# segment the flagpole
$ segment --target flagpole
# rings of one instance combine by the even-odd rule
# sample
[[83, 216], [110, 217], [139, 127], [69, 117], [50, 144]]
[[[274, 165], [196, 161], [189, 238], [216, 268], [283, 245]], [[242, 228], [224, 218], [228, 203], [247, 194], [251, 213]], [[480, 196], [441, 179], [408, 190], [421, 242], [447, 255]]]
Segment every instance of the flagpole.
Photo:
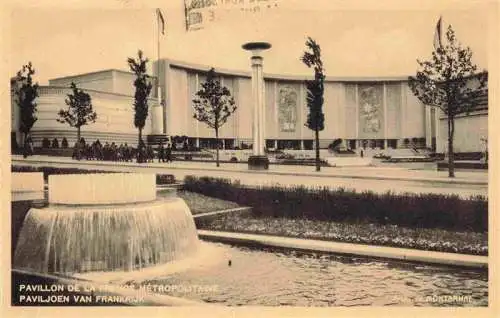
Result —
[[443, 19], [441, 14], [439, 20], [440, 21], [439, 28], [440, 29], [439, 32], [439, 42], [441, 49], [443, 46]]
[[436, 25], [434, 37], [434, 44], [433, 42], [434, 48], [435, 50], [443, 48], [442, 47], [442, 16], [440, 16]]
[[189, 31], [188, 16], [188, 9], [186, 1], [184, 1], [184, 5], [185, 21], [185, 25], [186, 31]]
[[161, 100], [160, 81], [160, 20], [159, 22], [160, 17], [159, 15], [158, 8], [156, 12], [157, 28], [157, 94], [158, 99], [160, 102], [161, 104]]

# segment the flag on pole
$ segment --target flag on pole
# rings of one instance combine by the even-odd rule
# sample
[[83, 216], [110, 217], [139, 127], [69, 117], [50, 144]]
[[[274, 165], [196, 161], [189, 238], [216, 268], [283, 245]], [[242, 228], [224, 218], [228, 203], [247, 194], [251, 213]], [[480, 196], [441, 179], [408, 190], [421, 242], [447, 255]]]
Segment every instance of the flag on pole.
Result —
[[161, 11], [158, 7], [156, 10], [157, 16], [158, 21], [159, 29], [161, 29], [161, 33], [164, 34], [165, 34], [165, 20]]
[[437, 23], [434, 38], [434, 49], [438, 50], [437, 49], [442, 47], [442, 17], [440, 17]]

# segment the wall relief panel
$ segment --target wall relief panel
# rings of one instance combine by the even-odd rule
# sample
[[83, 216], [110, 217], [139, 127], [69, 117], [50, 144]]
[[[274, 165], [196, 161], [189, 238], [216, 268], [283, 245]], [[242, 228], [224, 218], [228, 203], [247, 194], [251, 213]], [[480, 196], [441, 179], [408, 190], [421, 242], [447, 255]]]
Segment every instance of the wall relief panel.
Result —
[[374, 138], [383, 135], [383, 86], [375, 84], [363, 84], [358, 86], [358, 96], [359, 118], [359, 122], [360, 136], [367, 138]]
[[279, 85], [278, 108], [278, 120], [281, 133], [282, 132], [295, 132], [296, 130], [298, 115], [298, 109], [299, 95], [298, 88], [290, 85]]

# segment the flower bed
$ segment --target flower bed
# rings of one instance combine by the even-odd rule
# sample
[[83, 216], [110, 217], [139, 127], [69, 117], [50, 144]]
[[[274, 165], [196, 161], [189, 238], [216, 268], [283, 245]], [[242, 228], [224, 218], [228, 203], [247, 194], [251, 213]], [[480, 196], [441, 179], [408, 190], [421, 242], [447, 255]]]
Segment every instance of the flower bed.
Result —
[[298, 238], [324, 240], [351, 243], [377, 245], [434, 251], [481, 255], [488, 255], [488, 233], [460, 232], [438, 229], [408, 228], [395, 225], [389, 225], [358, 223], [341, 223], [325, 221], [297, 219], [261, 217], [261, 218], [235, 214], [225, 214], [213, 219], [209, 222], [203, 223], [202, 227], [207, 230], [224, 231], [292, 237]]

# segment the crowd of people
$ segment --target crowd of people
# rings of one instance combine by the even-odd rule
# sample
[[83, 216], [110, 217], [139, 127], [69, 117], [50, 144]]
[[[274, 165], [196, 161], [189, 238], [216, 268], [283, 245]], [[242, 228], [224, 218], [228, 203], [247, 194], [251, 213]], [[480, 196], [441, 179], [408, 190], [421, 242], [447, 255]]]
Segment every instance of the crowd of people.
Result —
[[169, 143], [166, 147], [161, 143], [156, 152], [151, 145], [147, 145], [141, 140], [139, 143], [137, 148], [130, 146], [126, 143], [123, 143], [118, 146], [115, 142], [106, 142], [102, 144], [99, 139], [91, 143], [86, 143], [84, 139], [82, 138], [74, 145], [72, 158], [79, 160], [84, 159], [88, 160], [111, 161], [133, 162], [135, 158], [137, 163], [153, 162], [156, 156], [158, 158], [158, 162], [172, 162], [172, 149]]

